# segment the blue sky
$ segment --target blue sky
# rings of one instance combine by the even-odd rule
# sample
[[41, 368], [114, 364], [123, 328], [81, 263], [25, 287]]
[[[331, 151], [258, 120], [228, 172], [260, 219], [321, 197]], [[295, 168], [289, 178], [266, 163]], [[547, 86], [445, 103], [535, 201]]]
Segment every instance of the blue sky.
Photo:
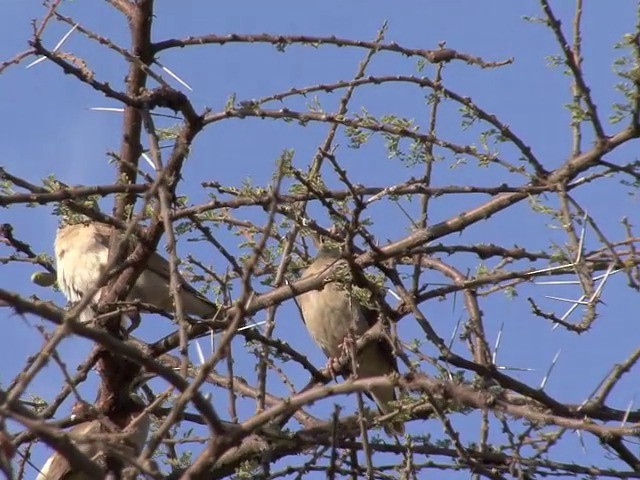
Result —
[[[560, 53], [551, 32], [542, 25], [523, 21], [523, 15], [541, 15], [537, 2], [414, 1], [388, 2], [373, 0], [344, 2], [157, 2], [153, 40], [209, 33], [261, 33], [302, 34], [372, 40], [385, 20], [389, 24], [386, 41], [413, 48], [435, 49], [442, 40], [449, 47], [493, 62], [514, 57], [514, 63], [503, 68], [484, 70], [457, 62], [444, 68], [445, 85], [499, 117], [530, 145], [549, 170], [566, 160], [572, 146], [569, 125], [570, 78], [559, 68], [548, 67], [546, 57]], [[114, 172], [105, 153], [119, 148], [121, 119], [118, 113], [96, 112], [89, 108], [119, 106], [45, 62], [27, 70], [26, 62], [0, 75], [0, 112], [5, 120], [0, 135], [4, 149], [0, 165], [34, 183], [53, 173], [69, 184], [109, 184]], [[626, 358], [637, 344], [635, 334], [630, 336], [626, 305], [634, 300], [621, 277], [609, 281], [598, 321], [590, 333], [580, 337], [556, 330], [532, 315], [525, 299], [532, 295], [542, 306], [561, 312], [567, 307], [544, 299], [544, 295], [578, 297], [577, 287], [523, 285], [516, 300], [507, 300], [500, 294], [482, 300], [488, 338], [493, 341], [504, 323], [504, 338], [498, 359], [500, 364], [537, 370], [512, 374], [536, 387], [557, 350], [563, 351], [546, 391], [563, 401], [581, 403], [613, 364]], [[366, 51], [361, 49], [291, 46], [283, 54], [268, 45], [226, 44], [164, 51], [158, 59], [182, 78], [195, 90], [188, 95], [199, 109], [221, 110], [232, 93], [243, 101], [298, 87], [351, 79]], [[279, 154], [285, 149], [295, 149], [295, 165], [303, 169], [326, 134], [326, 125], [301, 126], [248, 118], [214, 124], [198, 136], [184, 170], [184, 181], [178, 191], [195, 203], [207, 198], [199, 183], [205, 179], [238, 186], [248, 176], [257, 185], [267, 185]], [[612, 103], [622, 100], [614, 91], [613, 60], [621, 54], [612, 47], [625, 33], [633, 31], [635, 20], [632, 2], [584, 2], [584, 73], [603, 119], [609, 117]], [[517, 244], [533, 250], [547, 248], [550, 241], [565, 242], [550, 218], [533, 214], [524, 202], [511, 210], [469, 228], [463, 235], [442, 240], [446, 244], [493, 242], [506, 246]], [[422, 173], [387, 158], [380, 139], [358, 150], [348, 149], [348, 139], [342, 133], [337, 140], [341, 161], [358, 184], [389, 185]], [[364, 108], [373, 115], [398, 114], [427, 124], [426, 90], [395, 85], [360, 89], [349, 107], [352, 115]], [[637, 200], [614, 180], [606, 180], [575, 194], [598, 223], [616, 240], [625, 237], [619, 219], [638, 211]], [[24, 367], [24, 359], [40, 350], [42, 340], [34, 327], [39, 320], [3, 314], [4, 335], [0, 336], [0, 349], [10, 361], [0, 373], [0, 381], [4, 386]], [[40, 2], [5, 0], [0, 4], [0, 58], [4, 60], [25, 49], [31, 34], [30, 20], [43, 14]], [[51, 255], [56, 222], [49, 208], [17, 207], [0, 211], [0, 221], [12, 223], [19, 238], [29, 241], [35, 250]], [[124, 20], [104, 2], [66, 2], [62, 11], [88, 27], [126, 47], [127, 35]], [[453, 168], [454, 158], [442, 151], [443, 159], [434, 173], [434, 185], [496, 185], [506, 180], [520, 185], [523, 180], [495, 168], [482, 169], [472, 163]], [[86, 59], [97, 75], [120, 89], [127, 65], [112, 53], [74, 33], [62, 49]], [[276, 334], [304, 352], [320, 367], [326, 360], [307, 335], [290, 303], [278, 312]], [[1, 265], [0, 287], [64, 303], [63, 297], [30, 284], [31, 268], [25, 264]], [[396, 207], [381, 203], [373, 208], [374, 230], [381, 243], [398, 239], [407, 233], [408, 224]], [[423, 308], [442, 337], [448, 338], [458, 319], [466, 317], [461, 299], [430, 302]], [[424, 75], [433, 78], [433, 65], [418, 74], [415, 59], [382, 52], [374, 57], [368, 75]], [[442, 138], [459, 143], [477, 143], [478, 129], [462, 130], [456, 106], [445, 104], [438, 131]], [[430, 219], [436, 223], [485, 200], [485, 196], [435, 198]], [[33, 392], [48, 398], [58, 389], [59, 375], [53, 365], [35, 381]], [[61, 351], [71, 371], [90, 347], [75, 338], [64, 342]], [[624, 409], [638, 391], [627, 378], [613, 394], [611, 406]], [[183, 241], [179, 253], [193, 252], [223, 272], [222, 260], [209, 251]], [[240, 341], [235, 347], [238, 374], [252, 378], [255, 359], [243, 353]], [[576, 438], [562, 443], [562, 459], [588, 463]], [[69, 27], [53, 23], [44, 35], [44, 44], [52, 48]], [[170, 325], [145, 323], [139, 335], [150, 340], [169, 330]], [[554, 2], [555, 11], [568, 29], [573, 13], [572, 2]], [[477, 419], [455, 418], [471, 440], [477, 438]], [[403, 339], [410, 340], [420, 333], [408, 317], [399, 325]], [[319, 96], [324, 108], [333, 112], [341, 96], [337, 93]], [[629, 147], [612, 154], [610, 161], [625, 161], [636, 152]], [[460, 268], [477, 268], [473, 258], [449, 260]], [[306, 384], [307, 374], [289, 365], [298, 386]], [[439, 433], [442, 427], [435, 421], [427, 425], [412, 425], [412, 433], [424, 428]], [[235, 236], [220, 234], [230, 251], [237, 252]], [[264, 219], [257, 209], [238, 213], [239, 218]], [[288, 102], [289, 108], [305, 109], [305, 100]], [[598, 246], [594, 233], [588, 232], [587, 246]], [[516, 162], [516, 155], [506, 147], [504, 156]], [[414, 214], [420, 202], [403, 205]], [[36, 449], [34, 461], [44, 458], [44, 449]], [[325, 414], [331, 402], [326, 402], [315, 410]], [[621, 127], [607, 125], [608, 133]]]

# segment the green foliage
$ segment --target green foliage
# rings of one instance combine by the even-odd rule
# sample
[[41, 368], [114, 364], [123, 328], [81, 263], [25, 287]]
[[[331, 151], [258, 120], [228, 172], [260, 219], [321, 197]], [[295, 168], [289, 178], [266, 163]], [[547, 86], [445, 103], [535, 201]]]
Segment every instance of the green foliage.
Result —
[[459, 112], [461, 116], [462, 120], [461, 125], [463, 130], [467, 130], [477, 122], [479, 118], [478, 115], [477, 110], [466, 105], [464, 105], [459, 108]]
[[555, 215], [556, 211], [552, 208], [542, 203], [541, 197], [528, 195], [529, 204], [532, 210], [537, 213], [541, 213], [549, 215]]
[[224, 106], [224, 111], [227, 112], [232, 110], [235, 109], [237, 97], [237, 93], [232, 93], [227, 99]]
[[491, 273], [490, 271], [484, 263], [485, 262], [480, 262], [476, 268], [476, 272], [475, 277], [478, 278], [487, 275]]
[[508, 286], [504, 288], [504, 292], [505, 296], [509, 299], [514, 299], [519, 296], [518, 295], [517, 289], [513, 286]]
[[564, 105], [565, 108], [570, 111], [571, 119], [571, 125], [577, 125], [583, 122], [588, 121], [590, 117], [589, 114], [585, 108], [583, 108], [580, 102], [572, 102]]
[[251, 480], [260, 477], [261, 470], [260, 465], [256, 460], [249, 460], [244, 462], [236, 469], [235, 473], [232, 477], [233, 480]]
[[[63, 224], [75, 224], [85, 222], [89, 219], [86, 216], [73, 210], [67, 203], [62, 202], [54, 205], [53, 210], [54, 215], [59, 216]], [[89, 195], [82, 198], [75, 194], [73, 196], [74, 202], [94, 211], [99, 212], [100, 210], [98, 202], [100, 195]], [[52, 175], [42, 179], [43, 186], [53, 192], [70, 188], [60, 182]], [[71, 198], [71, 193], [68, 198]]]
[[544, 26], [548, 26], [548, 23], [547, 19], [539, 16], [535, 16], [523, 15], [522, 18], [525, 21], [534, 24], [540, 24]]
[[0, 194], [9, 196], [15, 194], [15, 190], [13, 188], [13, 184], [8, 180], [3, 180], [2, 173], [2, 169], [0, 166]]
[[358, 149], [370, 139], [373, 133], [373, 132], [364, 130], [358, 127], [354, 126], [347, 126], [345, 129], [345, 134], [350, 141], [349, 148]]
[[[381, 136], [386, 140], [385, 145], [390, 159], [396, 158], [410, 166], [420, 163], [422, 163], [423, 158], [422, 154], [421, 143], [414, 141], [410, 143], [410, 149], [408, 154], [403, 151], [401, 147], [401, 142], [406, 138], [402, 135], [394, 134], [383, 132]], [[381, 116], [381, 123], [393, 127], [397, 129], [416, 132], [419, 128], [413, 119], [409, 119], [392, 115]]]
[[563, 65], [565, 65], [565, 60], [563, 59], [565, 58], [560, 55], [550, 55], [545, 57], [545, 59], [547, 66], [554, 68]]
[[314, 96], [311, 100], [311, 101], [306, 104], [308, 110], [312, 112], [321, 113], [325, 113], [325, 111], [322, 106], [320, 102], [320, 98], [318, 96]]
[[613, 113], [609, 118], [610, 123], [615, 124], [627, 118], [633, 113], [638, 95], [638, 86], [640, 83], [640, 67], [638, 58], [640, 54], [639, 48], [636, 44], [636, 38], [634, 34], [629, 33], [624, 35], [622, 40], [614, 45], [614, 49], [621, 50], [625, 53], [614, 60], [613, 65], [613, 72], [623, 80], [615, 85], [615, 90], [619, 92], [625, 100], [622, 102], [616, 102], [612, 105]]
[[284, 149], [280, 155], [277, 163], [281, 172], [275, 171], [272, 175], [272, 180], [276, 180], [281, 173], [285, 177], [294, 177], [294, 172], [293, 161], [295, 154], [295, 149]]
[[165, 128], [156, 128], [156, 133], [159, 141], [171, 140], [175, 140], [179, 136], [181, 128], [181, 124], [176, 124], [172, 126]]

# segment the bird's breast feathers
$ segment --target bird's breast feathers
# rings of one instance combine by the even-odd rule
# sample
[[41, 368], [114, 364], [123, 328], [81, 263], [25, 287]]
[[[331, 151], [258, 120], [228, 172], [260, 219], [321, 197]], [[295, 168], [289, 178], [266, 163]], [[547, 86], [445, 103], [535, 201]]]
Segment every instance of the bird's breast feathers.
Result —
[[304, 313], [304, 318], [308, 329], [315, 342], [320, 346], [328, 356], [340, 356], [340, 347], [350, 328], [354, 328], [356, 334], [360, 334], [367, 328], [359, 307], [343, 291], [339, 291], [326, 285], [323, 290], [308, 292], [300, 296], [299, 300]]
[[104, 270], [108, 259], [108, 250], [94, 240], [90, 230], [85, 230], [76, 235], [68, 235], [61, 238], [55, 243], [55, 251], [57, 263], [57, 278], [59, 287], [71, 301], [77, 301], [81, 299], [82, 293], [93, 287]]

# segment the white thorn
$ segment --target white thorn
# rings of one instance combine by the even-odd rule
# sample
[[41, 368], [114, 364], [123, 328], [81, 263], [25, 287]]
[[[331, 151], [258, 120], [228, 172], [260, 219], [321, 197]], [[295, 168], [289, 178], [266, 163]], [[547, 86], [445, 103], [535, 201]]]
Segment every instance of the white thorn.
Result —
[[599, 297], [604, 286], [609, 277], [612, 273], [614, 265], [612, 262], [603, 277], [601, 282], [596, 289], [591, 298], [588, 303], [590, 303], [594, 302]]
[[537, 285], [562, 285], [569, 284], [567, 285], [579, 284], [580, 282], [576, 280], [568, 280], [564, 281], [534, 281], [533, 283]]
[[248, 309], [255, 296], [255, 292], [253, 290], [245, 303], [244, 308], [246, 310]]
[[568, 303], [577, 304], [587, 305], [590, 303], [586, 301], [581, 300], [583, 299], [578, 300], [561, 297], [549, 296], [545, 296], [545, 298], [564, 302]]
[[75, 24], [61, 39], [56, 45], [53, 50], [54, 52], [58, 50], [64, 43], [69, 37], [77, 28], [80, 24]]
[[195, 342], [196, 352], [201, 365], [205, 363], [205, 358], [201, 347], [198, 341], [196, 340]]
[[[73, 32], [75, 31], [79, 24], [75, 24], [61, 39], [56, 45], [53, 49], [52, 51], [55, 52], [60, 48]], [[40, 56], [40, 57], [25, 67], [28, 69], [40, 63], [46, 59], [48, 57], [42, 56]]]
[[581, 260], [582, 256], [582, 250], [584, 245], [584, 241], [586, 234], [586, 229], [588, 214], [586, 210], [583, 217], [583, 224], [578, 246], [578, 250], [576, 259], [575, 263], [577, 263]]
[[624, 416], [621, 423], [621, 427], [625, 426], [633, 406], [635, 401], [635, 396], [634, 396], [629, 403]]
[[499, 366], [494, 367], [499, 370], [518, 371], [533, 372], [537, 370], [533, 368], [519, 367]]
[[579, 184], [585, 181], [586, 179], [586, 177], [584, 175], [583, 177], [579, 177], [568, 184], [568, 185], [573, 187], [574, 186]]
[[34, 61], [27, 65], [25, 68], [28, 69], [46, 60], [46, 57], [42, 56], [40, 56]]
[[458, 330], [461, 320], [459, 319], [455, 326], [451, 336], [450, 341], [448, 348], [451, 349], [451, 347], [455, 339], [456, 334]]
[[401, 298], [393, 289], [389, 288], [387, 288], [387, 291], [398, 301], [402, 300], [401, 299]]
[[495, 364], [498, 350], [499, 348], [503, 330], [504, 326], [504, 322], [502, 322], [499, 331], [497, 335], [496, 341], [494, 346], [494, 350], [492, 356], [492, 363]]
[[593, 280], [596, 281], [607, 277], [611, 275], [613, 275], [623, 270], [621, 269], [616, 269], [609, 272], [609, 268], [604, 274], [593, 277]]
[[557, 361], [561, 352], [561, 348], [556, 354], [553, 359], [551, 364], [547, 372], [540, 385], [539, 390], [543, 390]]
[[124, 108], [106, 107], [92, 107], [88, 109], [94, 111], [104, 111], [122, 113], [124, 112]]
[[238, 329], [238, 331], [241, 331], [257, 327], [266, 323], [266, 319], [265, 321], [258, 322], [247, 325]]
[[154, 170], [155, 171], [156, 169], [156, 165], [155, 167], [154, 163], [150, 157], [144, 152], [142, 152], [141, 156]]
[[559, 266], [551, 267], [546, 268], [532, 271], [531, 272], [527, 272], [526, 275], [534, 275], [542, 273], [547, 273], [555, 271], [564, 269], [571, 268], [575, 265], [571, 263], [569, 264]]
[[585, 303], [583, 302], [586, 298], [585, 294], [584, 296], [583, 294], [578, 301], [572, 305], [569, 309], [561, 318], [562, 321], [566, 320], [567, 317], [581, 304], [580, 302]]
[[581, 430], [576, 430], [576, 434], [577, 434], [579, 438], [580, 444], [582, 448], [584, 455], [587, 455], [587, 451], [586, 448], [582, 434]]
[[193, 89], [173, 72], [168, 68], [156, 61], [157, 64], [168, 74], [186, 88], [190, 91], [193, 91]]

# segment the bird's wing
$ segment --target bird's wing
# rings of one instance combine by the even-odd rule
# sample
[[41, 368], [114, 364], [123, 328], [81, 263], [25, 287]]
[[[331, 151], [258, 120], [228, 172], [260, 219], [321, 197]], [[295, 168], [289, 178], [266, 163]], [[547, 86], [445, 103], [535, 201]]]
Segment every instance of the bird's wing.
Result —
[[[394, 371], [398, 372], [396, 358], [393, 352], [393, 348], [388, 339], [383, 337], [377, 341], [380, 353], [389, 364], [393, 366]], [[371, 309], [361, 305], [361, 310], [366, 321], [369, 327], [370, 328], [379, 321], [379, 311]]]
[[[169, 262], [163, 257], [157, 253], [153, 252], [149, 257], [147, 264], [148, 269], [169, 283], [170, 279], [170, 269]], [[95, 223], [95, 237], [97, 241], [106, 247], [109, 247], [109, 241], [113, 226]], [[185, 281], [183, 277], [178, 273], [178, 279], [181, 285], [181, 289], [201, 298], [205, 299], [202, 294]], [[129, 241], [129, 249], [128, 253], [131, 253], [135, 244], [135, 238], [132, 236]]]
[[322, 255], [319, 253], [311, 264], [307, 268], [302, 274], [301, 278], [308, 278], [322, 273], [323, 272], [339, 259], [339, 257], [334, 257], [326, 255]]
[[113, 230], [113, 227], [109, 225], [98, 223], [94, 223], [90, 226], [93, 230], [94, 234], [94, 238], [98, 243], [106, 248], [109, 248], [110, 237]]
[[[36, 480], [61, 480], [67, 478], [67, 475], [71, 473], [71, 467], [67, 459], [57, 451], [46, 462]], [[89, 422], [80, 424], [72, 428], [70, 432], [76, 435], [85, 435], [98, 433], [102, 430], [100, 422], [97, 419]], [[82, 444], [76, 446], [81, 452], [91, 458], [98, 452], [97, 444]]]
[[[335, 257], [324, 254], [322, 248], [318, 253], [314, 260], [305, 270], [299, 279], [306, 279], [320, 274], [332, 265], [340, 256]], [[302, 313], [301, 317], [304, 324], [308, 327], [304, 312], [309, 303], [313, 303], [317, 298], [318, 291], [311, 290], [300, 295], [294, 299], [298, 305]]]
[[[386, 337], [382, 337], [375, 344], [375, 348], [371, 348], [367, 345], [361, 354], [363, 357], [363, 367], [371, 372], [375, 370], [375, 374], [384, 374], [391, 373], [387, 370], [390, 369], [394, 372], [398, 372], [397, 360], [390, 342]], [[395, 388], [391, 387], [378, 387], [371, 390], [371, 395], [375, 401], [381, 413], [385, 414], [394, 409], [389, 407], [389, 403], [397, 399]], [[389, 435], [404, 435], [405, 430], [403, 420], [392, 419], [383, 425], [385, 432]], [[379, 312], [362, 306], [363, 314], [370, 328], [379, 321]]]
[[[147, 268], [154, 273], [159, 276], [169, 284], [170, 280], [170, 265], [167, 259], [156, 253], [152, 253], [147, 264]], [[207, 302], [210, 302], [200, 292], [193, 287], [178, 273], [177, 277], [182, 291], [188, 292], [197, 297]]]

